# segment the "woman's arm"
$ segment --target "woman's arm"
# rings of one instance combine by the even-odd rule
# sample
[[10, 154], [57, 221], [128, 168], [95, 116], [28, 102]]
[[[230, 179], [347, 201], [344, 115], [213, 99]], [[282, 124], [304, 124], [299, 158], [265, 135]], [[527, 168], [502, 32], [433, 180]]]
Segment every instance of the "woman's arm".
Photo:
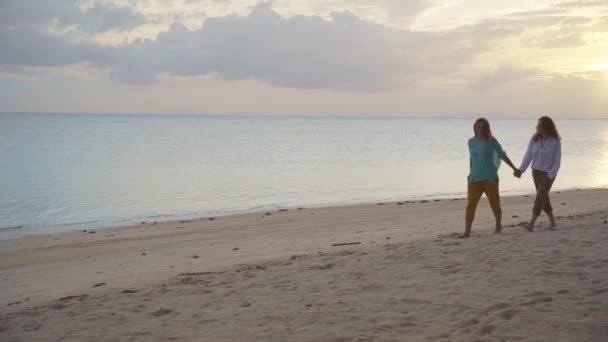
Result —
[[514, 170], [512, 171], [519, 171], [508, 157], [505, 153], [501, 159], [508, 165]]
[[501, 160], [502, 160], [514, 170], [512, 171], [516, 171], [517, 169], [510, 159], [508, 157], [506, 153], [502, 148], [502, 147], [499, 142], [495, 139], [492, 140], [495, 152], [498, 153], [498, 157], [499, 155]]
[[558, 140], [554, 149], [554, 161], [553, 165], [549, 171], [548, 175], [553, 181], [556, 177], [558, 172], [561, 165], [561, 142]]
[[534, 141], [530, 140], [527, 150], [523, 159], [520, 165], [519, 170], [523, 174], [527, 169], [531, 163], [533, 159], [532, 152]]

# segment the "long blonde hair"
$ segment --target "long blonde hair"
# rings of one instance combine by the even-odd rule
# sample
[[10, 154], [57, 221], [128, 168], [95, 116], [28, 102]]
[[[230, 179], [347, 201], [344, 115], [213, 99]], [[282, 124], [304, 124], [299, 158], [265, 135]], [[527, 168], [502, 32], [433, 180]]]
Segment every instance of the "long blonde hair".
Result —
[[476, 127], [478, 123], [482, 123], [486, 132], [487, 132], [487, 136], [481, 138], [488, 140], [492, 140], [493, 136], [492, 135], [491, 129], [489, 121], [485, 118], [478, 118], [475, 122], [473, 126], [474, 134], [476, 137], [480, 138], [477, 134], [475, 127]]

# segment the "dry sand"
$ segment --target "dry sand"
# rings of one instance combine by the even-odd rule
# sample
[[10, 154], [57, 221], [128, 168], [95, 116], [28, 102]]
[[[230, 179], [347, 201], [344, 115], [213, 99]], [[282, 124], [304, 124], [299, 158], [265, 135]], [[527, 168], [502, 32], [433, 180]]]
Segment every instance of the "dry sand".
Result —
[[[465, 201], [444, 199], [440, 201], [392, 203], [282, 211], [179, 222], [171, 222], [35, 237], [0, 242], [0, 341], [153, 341], [158, 340], [205, 341], [608, 341], [608, 223], [608, 189], [560, 192], [551, 196], [558, 219], [558, 231], [546, 231], [547, 221], [542, 216], [533, 234], [518, 225], [529, 217], [533, 196], [503, 197], [504, 234], [493, 236], [493, 220], [485, 198], [480, 204], [472, 238], [465, 240], [454, 237], [462, 231]], [[331, 244], [361, 242], [353, 245], [335, 246]]]

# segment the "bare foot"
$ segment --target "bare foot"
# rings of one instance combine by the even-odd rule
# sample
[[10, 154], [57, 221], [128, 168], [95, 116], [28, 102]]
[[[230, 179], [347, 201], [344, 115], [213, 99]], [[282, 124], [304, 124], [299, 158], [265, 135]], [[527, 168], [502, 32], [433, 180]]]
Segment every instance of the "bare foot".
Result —
[[556, 224], [555, 215], [554, 217], [553, 213], [550, 213], [546, 215], [548, 216], [550, 223], [550, 229], [554, 229], [556, 228]]
[[468, 232], [466, 232], [458, 236], [458, 238], [463, 239], [468, 238], [470, 237], [470, 233]]
[[529, 224], [531, 223], [526, 222], [521, 225], [528, 230], [530, 232], [534, 231], [533, 230], [533, 225]]
[[494, 234], [501, 234], [502, 232], [502, 227], [498, 228], [500, 227], [497, 227], [494, 232]]

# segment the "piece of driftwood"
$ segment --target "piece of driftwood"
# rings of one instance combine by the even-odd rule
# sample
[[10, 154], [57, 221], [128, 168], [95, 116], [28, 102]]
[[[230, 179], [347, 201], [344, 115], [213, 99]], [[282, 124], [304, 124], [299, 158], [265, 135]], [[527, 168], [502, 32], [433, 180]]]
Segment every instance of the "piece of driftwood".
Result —
[[339, 246], [354, 245], [358, 245], [362, 243], [363, 242], [350, 242], [348, 243], [336, 243], [331, 245], [334, 246]]

